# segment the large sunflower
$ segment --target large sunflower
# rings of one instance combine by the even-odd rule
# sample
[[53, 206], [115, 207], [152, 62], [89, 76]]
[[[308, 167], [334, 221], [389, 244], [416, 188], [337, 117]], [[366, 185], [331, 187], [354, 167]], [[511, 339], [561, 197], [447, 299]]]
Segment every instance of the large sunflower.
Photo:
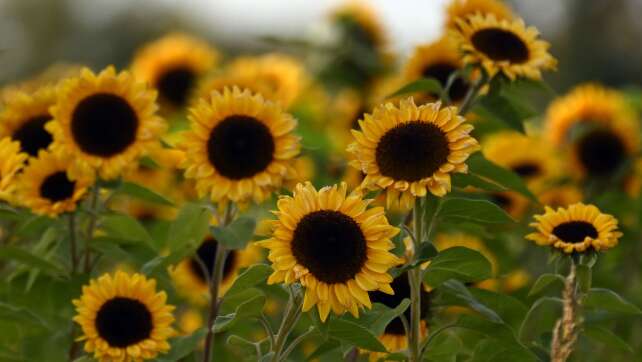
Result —
[[[184, 296], [197, 305], [201, 305], [205, 304], [209, 295], [209, 289], [208, 280], [212, 274], [217, 251], [217, 241], [211, 237], [206, 237], [197, 250], [195, 255], [185, 259], [175, 266], [171, 267], [169, 271], [179, 293]], [[218, 294], [222, 295], [230, 288], [239, 272], [240, 269], [247, 267], [257, 262], [261, 259], [261, 252], [256, 246], [250, 245], [243, 250], [232, 250], [228, 251], [225, 259], [222, 278]], [[206, 275], [203, 266], [208, 270]]]
[[240, 202], [252, 199], [256, 202], [261, 202], [275, 189], [281, 186], [284, 180], [295, 177], [292, 160], [299, 152], [299, 138], [292, 134], [297, 122], [290, 114], [283, 112], [279, 105], [263, 99], [261, 95], [252, 93], [248, 90], [242, 91], [235, 87], [233, 89], [225, 88], [221, 94], [215, 90], [207, 100], [202, 100], [190, 111], [191, 131], [186, 134], [182, 146], [186, 151], [186, 157], [181, 166], [186, 168], [185, 176], [196, 180], [196, 188], [201, 197], [208, 193], [212, 201], [230, 200]]
[[135, 56], [131, 66], [132, 73], [138, 78], [148, 83], [159, 91], [159, 99], [168, 110], [180, 108], [186, 106], [191, 94], [199, 79], [214, 67], [219, 57], [218, 52], [204, 41], [184, 34], [176, 33], [167, 35], [144, 46]]
[[577, 87], [566, 95], [554, 101], [548, 108], [545, 127], [548, 138], [556, 145], [565, 147], [570, 145], [571, 150], [572, 164], [578, 174], [596, 177], [609, 177], [619, 170], [624, 163], [639, 151], [639, 138], [640, 128], [634, 115], [627, 106], [623, 96], [619, 92], [593, 84], [585, 84]]
[[522, 19], [508, 20], [499, 20], [492, 14], [476, 14], [463, 19], [457, 19], [458, 27], [450, 31], [450, 35], [464, 55], [462, 59], [465, 64], [473, 64], [480, 65], [491, 77], [500, 72], [512, 79], [523, 77], [534, 79], [541, 79], [541, 70], [551, 70], [556, 68], [556, 61], [548, 51], [550, 44], [543, 40], [539, 39], [539, 33], [535, 27], [526, 27]]
[[97, 360], [107, 362], [117, 362], [140, 361], [154, 358], [160, 353], [165, 353], [171, 348], [167, 340], [176, 333], [171, 326], [174, 320], [172, 313], [174, 307], [166, 304], [167, 295], [164, 291], [156, 293], [156, 281], [139, 274], [128, 274], [119, 270], [114, 276], [106, 274], [97, 279], [91, 280], [89, 285], [83, 286], [83, 293], [79, 299], [72, 300], [78, 314], [72, 319], [81, 326], [83, 334], [78, 340], [85, 340], [85, 351], [92, 353]]
[[596, 206], [577, 203], [565, 208], [559, 208], [555, 210], [547, 206], [544, 214], [534, 216], [536, 222], [529, 224], [538, 230], [526, 236], [527, 239], [534, 241], [537, 245], [548, 246], [558, 249], [568, 254], [576, 252], [581, 253], [592, 250], [599, 251], [606, 250], [616, 246], [622, 233], [617, 230], [618, 221], [611, 215], [601, 213]]
[[19, 91], [15, 91], [8, 94], [0, 115], [0, 137], [10, 137], [14, 140], [20, 142], [21, 150], [33, 157], [38, 156], [38, 151], [47, 149], [53, 140], [52, 136], [45, 128], [45, 124], [52, 119], [49, 110], [56, 100], [56, 95], [55, 88], [50, 86], [45, 86], [32, 93]]
[[432, 103], [417, 107], [410, 98], [400, 102], [400, 106], [396, 107], [390, 103], [376, 107], [372, 114], [366, 114], [363, 120], [359, 121], [361, 131], [352, 130], [356, 141], [347, 148], [355, 159], [350, 163], [366, 175], [363, 183], [364, 187], [375, 189], [379, 188], [387, 190], [387, 204], [392, 205], [399, 201], [403, 208], [410, 208], [415, 197], [424, 197], [428, 191], [437, 196], [444, 196], [451, 189], [450, 172], [467, 172], [465, 160], [479, 148], [477, 141], [468, 134], [474, 127], [466, 123], [464, 118], [458, 115], [456, 107], [441, 107], [441, 103]]
[[348, 35], [363, 44], [375, 49], [385, 46], [387, 41], [384, 27], [380, 20], [378, 15], [373, 8], [363, 1], [351, 0], [333, 11], [331, 15], [332, 19], [346, 28], [349, 33]]
[[31, 209], [32, 213], [54, 217], [64, 212], [71, 212], [75, 210], [78, 203], [93, 183], [94, 179], [91, 174], [76, 174], [74, 178], [69, 177], [68, 171], [74, 161], [46, 151], [40, 151], [38, 158], [33, 158], [18, 177], [16, 193], [20, 205]]
[[367, 292], [377, 290], [394, 295], [390, 285], [392, 278], [387, 272], [392, 267], [400, 263], [400, 259], [389, 251], [395, 247], [390, 238], [398, 233], [398, 229], [388, 224], [384, 209], [380, 207], [367, 209], [368, 201], [355, 194], [346, 195], [347, 185], [324, 187], [318, 191], [309, 183], [297, 185], [292, 197], [284, 196], [279, 199], [275, 213], [278, 217], [273, 226], [272, 238], [263, 241], [258, 244], [269, 249], [269, 259], [275, 272], [268, 278], [268, 284], [283, 282], [289, 284], [298, 280], [306, 289], [302, 310], [306, 311], [317, 305], [321, 320], [325, 321], [331, 308], [336, 315], [349, 311], [357, 317], [361, 306], [371, 308], [371, 302]]
[[493, 14], [497, 19], [502, 20], [504, 19], [509, 20], [515, 18], [511, 8], [501, 1], [497, 0], [452, 0], [447, 9], [447, 13], [446, 28], [453, 28], [457, 26], [457, 19], [465, 19], [474, 14]]
[[53, 150], [67, 158], [75, 158], [80, 168], [96, 170], [103, 179], [110, 179], [117, 177], [123, 169], [135, 166], [135, 161], [144, 153], [159, 147], [159, 137], [165, 129], [165, 122], [156, 115], [157, 106], [155, 102], [156, 92], [148, 89], [145, 84], [135, 81], [131, 74], [127, 72], [116, 73], [115, 69], [111, 66], [96, 75], [88, 69], [84, 69], [79, 77], [69, 79], [61, 85], [56, 103], [50, 110], [54, 120], [46, 125], [46, 129], [54, 135], [54, 141], [51, 146]]
[[29, 155], [20, 151], [20, 144], [8, 137], [0, 138], [0, 200], [2, 201], [13, 202], [14, 195], [13, 194], [16, 186], [15, 177], [23, 167]]

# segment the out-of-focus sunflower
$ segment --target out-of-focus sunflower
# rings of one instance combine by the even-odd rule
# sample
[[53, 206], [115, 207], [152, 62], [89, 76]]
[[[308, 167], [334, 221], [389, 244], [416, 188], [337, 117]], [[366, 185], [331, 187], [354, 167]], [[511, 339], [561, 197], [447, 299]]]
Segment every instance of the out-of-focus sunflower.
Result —
[[196, 107], [190, 110], [191, 131], [186, 134], [182, 146], [186, 152], [186, 158], [181, 166], [186, 169], [185, 177], [195, 179], [197, 191], [201, 197], [207, 195], [215, 202], [226, 200], [237, 202], [243, 202], [251, 199], [258, 203], [262, 201], [275, 189], [282, 185], [283, 181], [294, 177], [293, 158], [299, 154], [299, 138], [292, 134], [297, 122], [290, 114], [283, 112], [278, 104], [264, 100], [260, 94], [253, 94], [247, 89], [242, 91], [235, 87], [233, 89], [225, 88], [223, 93], [213, 92], [209, 99], [200, 101]]
[[[394, 291], [394, 295], [390, 295], [379, 291], [370, 292], [369, 295], [372, 303], [380, 303], [390, 308], [396, 308], [405, 298], [410, 299], [410, 288], [407, 273], [404, 273], [395, 278], [391, 284], [391, 286]], [[408, 346], [408, 338], [401, 318], [397, 317], [391, 321], [386, 327], [383, 334], [378, 337], [381, 342], [389, 353], [399, 352], [405, 350]], [[422, 340], [428, 333], [426, 318], [430, 318], [431, 294], [427, 291], [428, 287], [422, 286], [421, 295], [420, 318], [420, 331]], [[382, 358], [385, 358], [386, 354], [379, 352], [371, 352], [368, 359], [372, 362], [378, 361]], [[406, 320], [411, 321], [410, 311], [410, 307], [404, 313]]]
[[546, 118], [546, 132], [548, 137], [554, 144], [564, 148], [570, 147], [572, 163], [576, 175], [603, 178], [614, 175], [631, 157], [639, 152], [640, 146], [640, 128], [634, 115], [628, 107], [622, 95], [617, 91], [605, 88], [595, 84], [585, 84], [577, 87], [566, 95], [554, 101], [548, 108]]
[[468, 134], [474, 127], [466, 123], [464, 118], [458, 115], [456, 107], [441, 107], [440, 103], [434, 103], [418, 106], [409, 98], [396, 107], [390, 103], [376, 107], [372, 114], [365, 114], [364, 119], [359, 121], [361, 131], [352, 130], [356, 141], [347, 148], [353, 158], [351, 165], [366, 174], [363, 186], [370, 189], [386, 189], [388, 205], [400, 204], [403, 209], [410, 209], [415, 197], [424, 197], [428, 191], [437, 196], [443, 196], [451, 190], [450, 172], [467, 172], [466, 158], [480, 148], [477, 141]]
[[191, 309], [184, 310], [180, 315], [178, 319], [178, 323], [180, 331], [184, 335], [188, 336], [200, 328], [204, 326], [204, 322], [202, 314], [199, 310], [190, 308]]
[[258, 243], [269, 250], [268, 258], [272, 263], [273, 273], [268, 279], [268, 285], [283, 282], [288, 284], [298, 281], [306, 288], [302, 311], [307, 311], [317, 305], [321, 320], [325, 321], [331, 309], [337, 316], [349, 310], [354, 316], [358, 316], [360, 307], [372, 307], [368, 292], [377, 290], [390, 294], [394, 293], [390, 285], [392, 278], [388, 272], [390, 268], [400, 263], [400, 259], [390, 252], [395, 246], [390, 239], [400, 230], [388, 224], [383, 207], [367, 208], [368, 201], [355, 194], [346, 195], [347, 185], [324, 187], [318, 191], [309, 183], [297, 185], [292, 197], [284, 196], [279, 199], [275, 213], [278, 218], [273, 225], [273, 237]]
[[568, 184], [566, 185], [560, 185], [551, 187], [544, 190], [537, 194], [539, 200], [542, 205], [546, 205], [552, 208], [567, 207], [573, 204], [583, 201], [583, 195], [580, 189], [573, 185]]
[[171, 348], [167, 340], [175, 334], [172, 325], [174, 318], [172, 314], [174, 307], [166, 304], [167, 295], [164, 291], [156, 292], [156, 281], [139, 274], [128, 274], [119, 270], [115, 275], [105, 274], [96, 280], [91, 280], [89, 285], [83, 286], [83, 292], [79, 299], [73, 300], [77, 313], [73, 320], [81, 326], [83, 335], [78, 340], [85, 340], [85, 351], [92, 353], [97, 360], [103, 362], [117, 362], [140, 361], [154, 358], [160, 353], [165, 353]]
[[16, 194], [19, 203], [28, 208], [34, 213], [54, 217], [64, 212], [70, 212], [75, 210], [78, 203], [95, 180], [90, 173], [78, 174], [72, 179], [67, 173], [73, 162], [73, 159], [64, 158], [46, 151], [40, 151], [38, 158], [32, 158], [16, 180], [17, 184]]
[[345, 150], [348, 144], [352, 142], [353, 138], [351, 134], [351, 130], [359, 128], [358, 120], [369, 110], [364, 96], [354, 89], [344, 89], [337, 94], [332, 103], [332, 116], [328, 125], [327, 131], [329, 135], [330, 141], [336, 150], [337, 154], [341, 155], [345, 154]]
[[[451, 75], [464, 67], [458, 50], [449, 38], [441, 38], [433, 43], [417, 46], [406, 64], [404, 68], [404, 73], [408, 82], [417, 80], [423, 78], [431, 78], [435, 79], [445, 88]], [[463, 100], [469, 88], [467, 81], [460, 76], [452, 84], [448, 93], [450, 100], [454, 102], [459, 102]], [[434, 100], [439, 98], [439, 94], [427, 94], [426, 97], [430, 100]]]
[[[211, 237], [207, 237], [201, 244], [197, 250], [195, 255], [185, 259], [169, 269], [170, 274], [178, 292], [196, 305], [204, 305], [207, 301], [209, 297], [209, 287], [207, 281], [212, 276], [217, 250], [217, 241]], [[219, 295], [224, 295], [226, 291], [230, 288], [237, 276], [240, 269], [247, 267], [257, 262], [261, 259], [260, 249], [252, 245], [250, 245], [242, 250], [230, 250], [226, 255], [221, 283], [219, 287]], [[207, 275], [203, 269], [203, 266], [206, 266]]]
[[526, 236], [526, 238], [533, 241], [538, 245], [551, 247], [567, 253], [584, 253], [592, 250], [603, 251], [615, 247], [622, 233], [617, 230], [618, 221], [613, 216], [601, 213], [599, 209], [592, 205], [577, 203], [565, 208], [554, 210], [547, 206], [544, 214], [534, 215], [535, 221], [530, 225], [538, 230]]
[[[157, 106], [155, 102], [156, 92], [148, 89], [144, 83], [137, 82], [129, 72], [116, 73], [115, 69], [110, 66], [97, 75], [88, 69], [84, 69], [79, 77], [66, 80], [60, 87], [56, 104], [50, 108], [54, 120], [46, 125], [46, 129], [54, 135], [54, 141], [50, 147], [64, 158], [74, 158], [79, 169], [89, 169], [95, 171], [104, 179], [114, 179], [124, 170], [135, 166], [140, 155], [160, 146], [159, 138], [165, 129], [165, 122], [156, 115]], [[72, 178], [77, 171], [73, 167], [70, 171]]]
[[315, 176], [316, 168], [315, 162], [313, 158], [309, 156], [301, 156], [293, 161], [293, 166], [295, 170], [295, 177], [292, 181], [288, 181], [288, 188], [294, 188], [297, 183], [301, 183], [309, 181], [312, 182]]
[[502, 208], [510, 215], [514, 218], [518, 220], [522, 218], [528, 209], [531, 201], [524, 196], [514, 191], [503, 191], [501, 192], [494, 192], [489, 195], [491, 201]]
[[642, 189], [642, 158], [639, 158], [634, 162], [632, 172], [624, 181], [624, 189], [628, 195], [634, 198], [638, 198]]
[[383, 25], [380, 20], [378, 15], [372, 7], [362, 1], [351, 0], [333, 11], [331, 15], [332, 20], [338, 23], [346, 29], [349, 33], [348, 35], [362, 44], [370, 47], [374, 49], [378, 49], [384, 47], [387, 42], [385, 31]]
[[187, 103], [199, 79], [215, 66], [220, 56], [216, 50], [204, 41], [181, 33], [173, 33], [165, 36], [146, 45], [137, 52], [131, 65], [131, 71], [137, 78], [146, 82], [159, 91], [159, 99], [166, 111], [183, 108]]
[[29, 155], [20, 151], [20, 146], [19, 142], [13, 141], [9, 137], [5, 137], [0, 140], [0, 200], [10, 202], [14, 202], [14, 195], [13, 195], [16, 185], [15, 178], [23, 167]]
[[0, 102], [10, 102], [12, 97], [17, 94], [24, 93], [32, 94], [42, 88], [49, 87], [54, 87], [62, 80], [71, 77], [79, 76], [82, 67], [81, 65], [68, 63], [55, 63], [33, 77], [6, 86], [0, 89]]
[[512, 20], [514, 17], [513, 11], [504, 2], [497, 0], [452, 0], [447, 9], [447, 13], [446, 28], [453, 28], [457, 26], [457, 19], [466, 19], [470, 16], [476, 14], [492, 14], [499, 20]]
[[33, 157], [37, 156], [39, 150], [46, 150], [53, 141], [53, 137], [45, 128], [45, 124], [52, 119], [49, 109], [56, 100], [56, 92], [54, 87], [49, 86], [45, 86], [34, 92], [15, 91], [8, 95], [0, 113], [0, 137], [10, 137], [14, 140], [20, 142], [21, 150]]
[[492, 14], [485, 15], [476, 14], [464, 19], [457, 19], [458, 26], [450, 31], [450, 35], [460, 51], [464, 53], [463, 59], [464, 64], [473, 64], [480, 65], [491, 77], [500, 72], [511, 79], [522, 77], [533, 79], [541, 79], [541, 70], [550, 70], [555, 69], [557, 61], [548, 51], [550, 44], [543, 40], [539, 39], [539, 33], [535, 27], [526, 27], [522, 19], [508, 20], [499, 20]]

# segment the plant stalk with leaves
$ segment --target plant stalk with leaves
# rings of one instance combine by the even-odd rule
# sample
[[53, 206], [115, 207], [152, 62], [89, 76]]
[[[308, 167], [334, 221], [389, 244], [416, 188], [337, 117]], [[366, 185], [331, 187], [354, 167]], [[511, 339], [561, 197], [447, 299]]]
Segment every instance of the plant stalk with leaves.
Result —
[[580, 314], [581, 297], [577, 282], [576, 265], [572, 260], [569, 273], [565, 280], [563, 294], [563, 316], [557, 321], [553, 330], [553, 335], [551, 345], [551, 352], [550, 354], [552, 362], [565, 362], [571, 355], [578, 337], [582, 322]]

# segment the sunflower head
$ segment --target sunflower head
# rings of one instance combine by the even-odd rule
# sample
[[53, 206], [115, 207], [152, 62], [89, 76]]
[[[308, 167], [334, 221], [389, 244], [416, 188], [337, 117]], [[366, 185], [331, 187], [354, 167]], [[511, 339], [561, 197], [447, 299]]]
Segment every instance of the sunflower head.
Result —
[[0, 137], [10, 137], [14, 140], [20, 142], [21, 150], [33, 157], [38, 156], [38, 151], [47, 149], [53, 140], [52, 136], [45, 128], [45, 124], [52, 119], [49, 109], [54, 103], [56, 99], [56, 92], [54, 86], [45, 86], [33, 92], [15, 91], [7, 95], [7, 100], [3, 105], [2, 111], [0, 114]]
[[593, 251], [603, 251], [616, 246], [619, 238], [622, 234], [618, 230], [618, 222], [613, 216], [601, 213], [596, 206], [577, 203], [564, 208], [560, 207], [556, 210], [546, 206], [544, 214], [534, 216], [536, 221], [530, 224], [537, 231], [526, 236], [526, 238], [533, 241], [538, 245], [551, 247], [567, 254], [576, 253], [583, 253]]
[[399, 108], [390, 103], [376, 107], [371, 114], [367, 114], [359, 121], [360, 131], [352, 130], [355, 141], [347, 148], [353, 158], [351, 165], [365, 173], [363, 186], [372, 189], [384, 189], [387, 193], [388, 206], [399, 202], [403, 208], [410, 208], [415, 197], [424, 197], [428, 191], [437, 196], [444, 196], [451, 189], [450, 172], [467, 172], [465, 161], [469, 155], [479, 149], [477, 141], [468, 134], [474, 127], [466, 123], [464, 118], [458, 115], [456, 107], [441, 107], [441, 103], [434, 103], [418, 106], [410, 98], [400, 102]]
[[191, 94], [200, 78], [214, 67], [220, 57], [217, 51], [204, 41], [181, 33], [173, 33], [165, 36], [142, 47], [135, 56], [131, 66], [132, 73], [141, 80], [146, 82], [158, 90], [160, 100], [167, 110], [178, 109], [186, 106]]
[[186, 152], [186, 158], [181, 165], [185, 170], [185, 177], [196, 180], [196, 187], [200, 196], [209, 195], [214, 202], [227, 200], [237, 202], [252, 200], [260, 203], [274, 190], [282, 185], [284, 180], [291, 179], [296, 175], [291, 161], [299, 152], [299, 138], [292, 134], [297, 122], [290, 114], [283, 112], [278, 104], [265, 100], [260, 94], [253, 94], [248, 90], [242, 91], [235, 87], [224, 89], [223, 93], [212, 92], [210, 98], [199, 101], [198, 105], [190, 111], [191, 130], [185, 136], [182, 146]]
[[73, 300], [77, 313], [73, 320], [80, 325], [83, 333], [79, 340], [85, 340], [85, 351], [92, 353], [98, 361], [140, 361], [154, 358], [160, 353], [165, 353], [171, 348], [167, 340], [175, 334], [172, 325], [174, 318], [172, 314], [174, 307], [166, 304], [166, 292], [156, 292], [156, 281], [139, 274], [128, 274], [119, 270], [113, 275], [105, 274], [83, 287], [83, 292], [79, 299]]
[[20, 147], [20, 143], [11, 139], [10, 137], [4, 137], [0, 139], [0, 200], [10, 202], [14, 202], [14, 193], [16, 186], [15, 178], [22, 169], [28, 157], [26, 153], [21, 152]]
[[284, 196], [279, 199], [275, 213], [278, 218], [273, 225], [272, 237], [258, 244], [270, 250], [268, 258], [272, 263], [273, 273], [268, 280], [268, 284], [284, 282], [288, 284], [298, 281], [306, 290], [302, 309], [306, 311], [317, 305], [321, 320], [325, 321], [331, 309], [338, 316], [348, 310], [357, 317], [360, 307], [372, 307], [368, 292], [377, 290], [393, 295], [390, 285], [392, 278], [387, 272], [390, 268], [400, 263], [400, 259], [389, 251], [395, 247], [390, 238], [398, 233], [398, 229], [388, 224], [382, 207], [367, 208], [368, 201], [355, 194], [347, 195], [347, 187], [344, 183], [339, 186], [325, 187], [317, 191], [310, 183], [298, 184], [292, 196]]
[[508, 20], [499, 20], [492, 14], [475, 14], [463, 19], [457, 19], [458, 26], [450, 31], [450, 36], [460, 51], [464, 54], [462, 59], [465, 64], [471, 64], [479, 66], [485, 70], [491, 77], [500, 73], [511, 79], [522, 77], [533, 79], [541, 79], [541, 70], [553, 70], [556, 66], [556, 61], [548, 51], [550, 44], [543, 40], [539, 39], [539, 32], [533, 27], [526, 27], [522, 19]]
[[379, 17], [372, 7], [362, 1], [355, 0], [351, 0], [333, 11], [331, 17], [335, 22], [341, 26], [348, 36], [356, 41], [373, 49], [377, 49], [383, 47], [387, 43], [385, 31], [383, 25], [380, 21]]
[[159, 138], [165, 129], [165, 122], [156, 115], [157, 106], [155, 102], [156, 92], [148, 89], [144, 83], [135, 81], [132, 75], [127, 72], [116, 73], [115, 69], [110, 66], [98, 74], [94, 74], [90, 69], [84, 69], [79, 77], [68, 79], [61, 85], [55, 105], [50, 109], [54, 120], [46, 125], [46, 129], [54, 135], [54, 141], [51, 146], [53, 151], [60, 154], [64, 158], [75, 158], [77, 167], [71, 168], [72, 175], [78, 168], [97, 172], [103, 179], [112, 179], [120, 175], [122, 171], [134, 166], [141, 155], [159, 146]]
[[492, 14], [499, 20], [512, 20], [514, 17], [513, 11], [503, 1], [497, 0], [452, 0], [447, 9], [447, 13], [446, 28], [456, 28], [458, 19], [465, 19], [474, 14]]

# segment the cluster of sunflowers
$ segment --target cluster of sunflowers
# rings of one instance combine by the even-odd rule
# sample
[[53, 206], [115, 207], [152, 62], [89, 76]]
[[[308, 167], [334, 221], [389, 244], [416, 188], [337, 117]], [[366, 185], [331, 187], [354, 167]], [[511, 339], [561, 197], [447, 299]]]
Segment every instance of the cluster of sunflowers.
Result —
[[[351, 2], [331, 13], [335, 46], [322, 45], [305, 59], [280, 52], [227, 58], [206, 41], [184, 34], [170, 34], [141, 47], [126, 70], [109, 67], [97, 72], [77, 65], [58, 65], [31, 79], [0, 90], [0, 228], [1, 315], [3, 328], [17, 331], [4, 337], [0, 355], [10, 360], [131, 361], [224, 361], [242, 358], [261, 361], [311, 360], [480, 361], [566, 361], [572, 354], [594, 361], [583, 335], [628, 350], [627, 342], [604, 327], [623, 322], [619, 315], [642, 313], [611, 290], [591, 287], [598, 254], [615, 247], [622, 236], [615, 217], [601, 212], [598, 206], [618, 214], [633, 245], [642, 232], [636, 214], [642, 180], [638, 111], [625, 93], [596, 84], [581, 85], [552, 101], [542, 118], [530, 108], [526, 91], [551, 91], [541, 80], [542, 72], [556, 69], [556, 61], [534, 27], [528, 27], [509, 7], [497, 0], [455, 0], [449, 5], [443, 38], [418, 47], [400, 68], [376, 14], [362, 3]], [[555, 273], [545, 273], [531, 284], [532, 275], [548, 270], [540, 255], [523, 238], [548, 249]], [[639, 275], [636, 261], [626, 257], [641, 248], [635, 244], [604, 264], [622, 263]], [[642, 329], [627, 325], [635, 337]], [[595, 272], [596, 281], [610, 283]]]

